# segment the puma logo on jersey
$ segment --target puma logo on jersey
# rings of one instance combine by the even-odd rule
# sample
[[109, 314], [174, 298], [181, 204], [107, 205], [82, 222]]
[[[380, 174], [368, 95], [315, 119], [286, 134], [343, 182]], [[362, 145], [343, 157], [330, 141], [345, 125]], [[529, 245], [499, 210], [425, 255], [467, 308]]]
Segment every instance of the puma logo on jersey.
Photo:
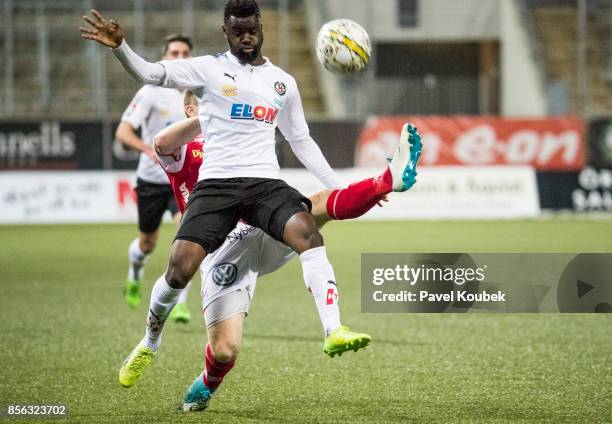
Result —
[[233, 80], [232, 81], [236, 82], [235, 77], [236, 79], [237, 74], [234, 74], [233, 76], [227, 73], [224, 73], [224, 76], [229, 78]]

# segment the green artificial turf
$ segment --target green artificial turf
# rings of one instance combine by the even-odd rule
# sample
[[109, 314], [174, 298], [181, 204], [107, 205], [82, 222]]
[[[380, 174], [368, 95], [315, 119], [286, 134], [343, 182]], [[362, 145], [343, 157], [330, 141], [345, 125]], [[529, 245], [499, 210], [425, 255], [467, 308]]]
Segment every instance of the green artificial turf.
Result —
[[464, 221], [351, 222], [330, 224], [324, 231], [328, 252], [339, 284], [343, 321], [354, 329], [372, 334], [374, 341], [366, 350], [330, 359], [322, 353], [322, 334], [312, 299], [304, 287], [298, 260], [261, 279], [245, 327], [243, 345], [236, 367], [227, 377], [205, 413], [182, 414], [175, 410], [186, 388], [202, 368], [202, 351], [206, 338], [201, 316], [198, 277], [188, 303], [194, 317], [189, 325], [167, 324], [160, 352], [139, 383], [131, 390], [119, 386], [116, 375], [124, 358], [142, 337], [150, 289], [155, 279], [164, 271], [174, 227], [164, 226], [159, 245], [146, 267], [143, 304], [135, 311], [123, 304], [121, 289], [127, 270], [127, 246], [135, 235], [135, 225], [0, 227], [0, 316], [2, 324], [0, 354], [0, 404], [68, 404], [69, 418], [43, 422], [126, 423], [176, 422], [227, 423], [438, 422], [612, 422], [612, 315], [558, 314], [360, 314], [360, 252], [612, 252], [612, 224], [609, 220], [559, 219], [512, 221]]

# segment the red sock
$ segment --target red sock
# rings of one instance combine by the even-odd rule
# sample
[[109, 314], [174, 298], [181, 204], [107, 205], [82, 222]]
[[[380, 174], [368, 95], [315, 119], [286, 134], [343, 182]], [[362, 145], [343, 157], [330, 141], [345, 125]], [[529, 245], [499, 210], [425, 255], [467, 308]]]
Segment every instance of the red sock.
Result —
[[220, 363], [216, 361], [209, 343], [207, 343], [205, 353], [205, 362], [204, 383], [210, 390], [214, 390], [222, 383], [224, 376], [235, 366], [235, 359], [228, 363]]
[[328, 199], [327, 204], [327, 212], [330, 217], [337, 220], [352, 219], [363, 215], [378, 203], [387, 194], [392, 191], [392, 178], [390, 170], [388, 168], [383, 174], [374, 178], [370, 178], [354, 183], [343, 189], [334, 190]]

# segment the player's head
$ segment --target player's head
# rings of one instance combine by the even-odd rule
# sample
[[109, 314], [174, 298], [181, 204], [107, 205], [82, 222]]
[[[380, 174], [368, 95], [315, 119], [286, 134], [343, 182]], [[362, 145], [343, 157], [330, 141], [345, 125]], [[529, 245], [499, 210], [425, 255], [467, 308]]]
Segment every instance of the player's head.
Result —
[[251, 63], [257, 60], [261, 55], [261, 47], [263, 43], [263, 31], [259, 6], [255, 0], [228, 0], [225, 5], [224, 12], [224, 22], [222, 26], [223, 31], [230, 48], [230, 52], [241, 61], [247, 63]]
[[191, 39], [189, 36], [181, 34], [171, 34], [165, 38], [164, 42], [163, 51], [163, 59], [166, 60], [183, 59], [191, 57], [192, 55], [193, 44]]
[[190, 90], [186, 90], [184, 96], [184, 109], [185, 115], [189, 118], [196, 116], [199, 114], [198, 100], [194, 93]]

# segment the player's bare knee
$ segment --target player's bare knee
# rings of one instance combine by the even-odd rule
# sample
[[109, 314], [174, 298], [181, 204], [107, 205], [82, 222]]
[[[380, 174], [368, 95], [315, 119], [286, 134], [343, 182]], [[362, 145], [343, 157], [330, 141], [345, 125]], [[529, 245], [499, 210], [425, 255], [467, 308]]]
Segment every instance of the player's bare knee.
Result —
[[304, 222], [299, 226], [298, 230], [295, 234], [295, 240], [306, 249], [323, 246], [324, 241], [322, 234], [318, 230], [314, 224], [314, 220], [305, 222]]
[[184, 289], [187, 285], [191, 278], [185, 278], [186, 274], [179, 269], [175, 267], [169, 267], [165, 274], [165, 278], [167, 283], [171, 288], [178, 289]]
[[297, 252], [301, 253], [306, 250], [317, 247], [323, 246], [323, 238], [316, 226], [314, 218], [311, 214], [304, 212], [295, 214], [285, 225], [285, 232], [284, 236], [285, 242]]
[[145, 234], [143, 233], [140, 238], [140, 247], [143, 253], [148, 254], [149, 254], [154, 250], [156, 246], [157, 238], [155, 234]]
[[305, 235], [303, 242], [306, 247], [306, 250], [309, 249], [323, 246], [324, 244], [323, 236], [322, 235], [319, 231], [315, 229], [315, 230]]
[[192, 278], [195, 271], [192, 272], [189, 266], [185, 263], [177, 260], [173, 257], [171, 257], [165, 276], [167, 282], [170, 287], [180, 289], [185, 288], [188, 283]]
[[220, 340], [214, 343], [211, 343], [211, 347], [215, 360], [221, 363], [228, 363], [236, 359], [240, 349], [240, 344], [230, 340]]
[[206, 254], [205, 250], [200, 246], [194, 243], [181, 240], [177, 240], [173, 245], [166, 273], [166, 280], [169, 285], [174, 288], [184, 288], [193, 277], [200, 265]]

